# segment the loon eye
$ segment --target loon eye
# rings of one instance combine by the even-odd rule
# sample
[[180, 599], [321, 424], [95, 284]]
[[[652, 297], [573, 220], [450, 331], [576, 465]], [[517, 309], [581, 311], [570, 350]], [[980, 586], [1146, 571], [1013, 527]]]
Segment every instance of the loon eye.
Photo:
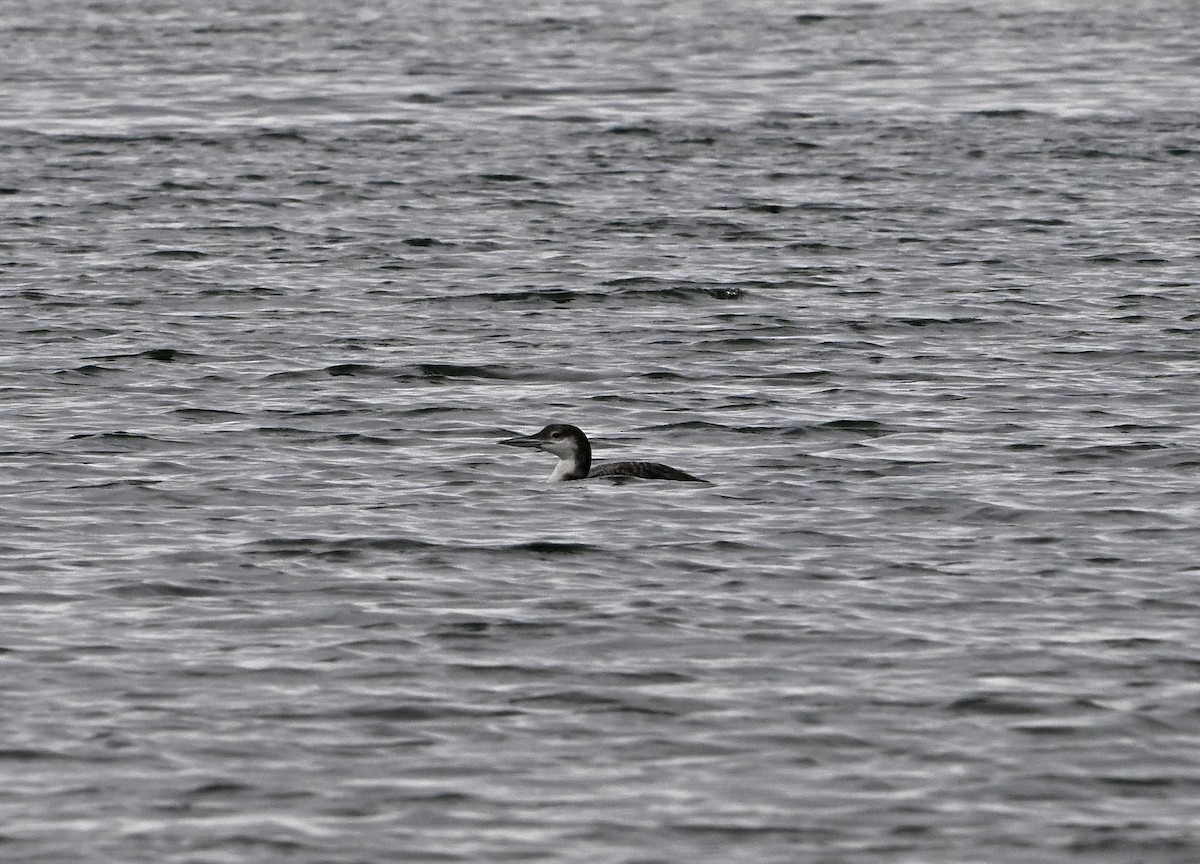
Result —
[[561, 432], [556, 431], [556, 432], [551, 433], [551, 438], [554, 439], [561, 439], [563, 436]]

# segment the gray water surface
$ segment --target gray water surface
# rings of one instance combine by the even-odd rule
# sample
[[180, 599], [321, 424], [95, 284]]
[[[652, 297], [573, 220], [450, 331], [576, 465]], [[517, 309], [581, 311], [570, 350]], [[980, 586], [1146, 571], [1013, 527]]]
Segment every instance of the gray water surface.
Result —
[[[1193, 3], [616, 2], [86, 3], [5, 3], [0, 36], [0, 842], [4, 862], [455, 862], [1194, 863], [1200, 856], [1200, 646], [1198, 642], [1200, 265], [1200, 12]], [[544, 483], [554, 460], [494, 442], [564, 421], [588, 430], [598, 458], [662, 460], [715, 483]]]

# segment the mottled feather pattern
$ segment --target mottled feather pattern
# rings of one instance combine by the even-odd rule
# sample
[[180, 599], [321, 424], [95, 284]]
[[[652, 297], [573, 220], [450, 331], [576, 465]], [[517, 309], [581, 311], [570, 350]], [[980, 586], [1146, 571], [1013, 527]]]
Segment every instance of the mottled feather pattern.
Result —
[[588, 478], [615, 477], [634, 477], [644, 479], [651, 479], [706, 483], [710, 482], [669, 466], [660, 463], [644, 461], [621, 461], [593, 465], [588, 473]]

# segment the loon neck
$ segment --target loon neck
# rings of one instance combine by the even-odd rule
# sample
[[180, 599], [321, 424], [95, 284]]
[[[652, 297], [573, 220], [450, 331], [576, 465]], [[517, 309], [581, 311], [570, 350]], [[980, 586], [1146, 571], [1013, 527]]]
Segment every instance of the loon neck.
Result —
[[586, 467], [581, 468], [578, 460], [560, 459], [548, 480], [553, 482], [586, 479], [588, 470]]
[[590, 445], [586, 438], [582, 436], [576, 440], [573, 452], [559, 456], [559, 460], [549, 479], [552, 482], [587, 479], [591, 464], [591, 452]]

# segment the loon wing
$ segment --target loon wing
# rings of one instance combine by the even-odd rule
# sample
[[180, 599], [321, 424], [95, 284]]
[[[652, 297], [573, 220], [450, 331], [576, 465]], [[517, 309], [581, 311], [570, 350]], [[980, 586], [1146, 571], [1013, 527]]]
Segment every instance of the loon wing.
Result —
[[682, 471], [660, 463], [640, 461], [622, 461], [605, 463], [593, 466], [588, 473], [588, 478], [605, 477], [635, 477], [645, 479], [652, 479], [707, 483], [708, 482]]

